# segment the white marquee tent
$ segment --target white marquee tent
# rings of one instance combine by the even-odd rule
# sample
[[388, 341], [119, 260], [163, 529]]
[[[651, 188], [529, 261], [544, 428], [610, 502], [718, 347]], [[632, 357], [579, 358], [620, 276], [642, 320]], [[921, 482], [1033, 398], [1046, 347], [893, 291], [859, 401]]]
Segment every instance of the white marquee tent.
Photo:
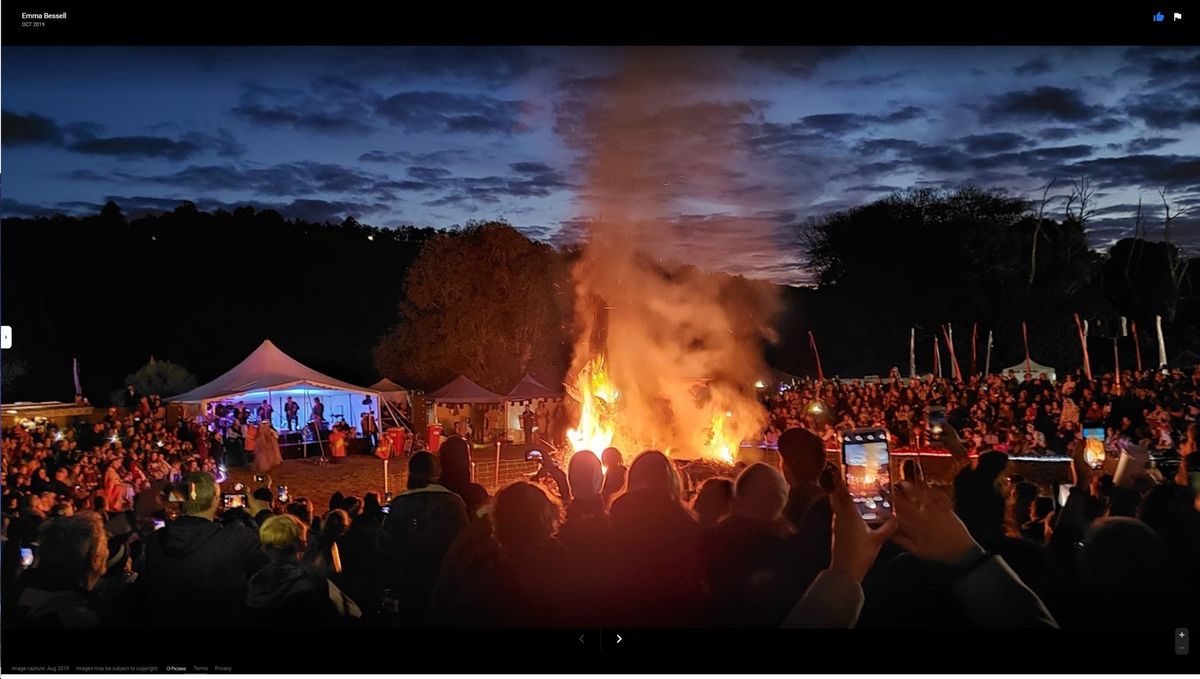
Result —
[[1029, 361], [1028, 365], [1023, 361], [1015, 365], [1004, 369], [1000, 374], [1003, 376], [1007, 376], [1011, 370], [1019, 381], [1025, 381], [1027, 371], [1035, 378], [1041, 375], [1046, 375], [1051, 382], [1056, 381], [1056, 373], [1054, 368], [1040, 364], [1035, 361]]
[[182, 404], [189, 415], [203, 414], [211, 403], [242, 403], [253, 412], [264, 400], [269, 401], [273, 409], [273, 424], [278, 429], [286, 429], [284, 404], [289, 396], [301, 406], [298, 415], [301, 428], [308, 422], [314, 400], [319, 398], [324, 405], [324, 418], [331, 424], [343, 418], [348, 425], [358, 428], [361, 415], [369, 410], [379, 414], [382, 405], [380, 391], [352, 385], [309, 368], [286, 354], [269, 340], [265, 340], [255, 351], [232, 369], [215, 379], [188, 392], [172, 397], [168, 401]]

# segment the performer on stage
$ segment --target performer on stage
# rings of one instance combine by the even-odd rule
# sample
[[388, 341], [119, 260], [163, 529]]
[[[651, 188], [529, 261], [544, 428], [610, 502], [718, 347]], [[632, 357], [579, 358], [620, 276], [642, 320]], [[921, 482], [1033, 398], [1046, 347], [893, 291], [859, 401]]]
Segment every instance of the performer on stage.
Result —
[[278, 440], [278, 432], [274, 430], [269, 419], [259, 424], [256, 437], [253, 465], [257, 473], [266, 474], [283, 462]]
[[372, 450], [378, 443], [378, 426], [376, 423], [373, 412], [367, 411], [362, 413], [360, 422], [362, 435], [369, 440]]
[[257, 410], [257, 418], [259, 422], [264, 421], [272, 421], [273, 413], [273, 408], [268, 400], [264, 400], [261, 405]]
[[311, 420], [315, 423], [319, 431], [324, 430], [325, 426], [325, 422], [323, 417], [324, 407], [319, 398], [319, 397], [313, 399], [314, 403], [312, 409]]
[[349, 427], [343, 422], [336, 425], [330, 435], [329, 440], [331, 444], [333, 462], [338, 463], [344, 460], [347, 455], [347, 447], [349, 431]]
[[288, 395], [284, 408], [288, 431], [292, 431], [298, 428], [298, 414], [300, 407], [298, 403], [293, 400], [291, 396]]

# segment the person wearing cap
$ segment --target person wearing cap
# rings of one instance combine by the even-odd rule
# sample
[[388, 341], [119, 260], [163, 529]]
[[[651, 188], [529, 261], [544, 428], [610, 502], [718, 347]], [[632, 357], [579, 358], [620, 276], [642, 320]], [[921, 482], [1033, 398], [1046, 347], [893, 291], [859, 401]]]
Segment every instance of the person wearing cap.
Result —
[[180, 487], [184, 500], [181, 504], [182, 516], [148, 537], [145, 551], [145, 563], [141, 577], [145, 582], [145, 593], [148, 598], [148, 622], [155, 627], [227, 628], [241, 626], [248, 578], [265, 564], [267, 559], [260, 549], [258, 536], [253, 529], [235, 522], [223, 525], [214, 521], [221, 499], [221, 488], [208, 473], [191, 473], [184, 478]]

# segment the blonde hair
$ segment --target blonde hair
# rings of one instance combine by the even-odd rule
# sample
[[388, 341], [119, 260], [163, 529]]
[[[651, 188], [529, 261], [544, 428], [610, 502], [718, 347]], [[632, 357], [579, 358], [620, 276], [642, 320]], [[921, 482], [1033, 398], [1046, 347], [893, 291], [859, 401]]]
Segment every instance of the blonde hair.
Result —
[[307, 544], [307, 537], [308, 529], [300, 519], [290, 514], [270, 516], [262, 525], [259, 530], [259, 538], [263, 551], [273, 560], [285, 560], [304, 550]]

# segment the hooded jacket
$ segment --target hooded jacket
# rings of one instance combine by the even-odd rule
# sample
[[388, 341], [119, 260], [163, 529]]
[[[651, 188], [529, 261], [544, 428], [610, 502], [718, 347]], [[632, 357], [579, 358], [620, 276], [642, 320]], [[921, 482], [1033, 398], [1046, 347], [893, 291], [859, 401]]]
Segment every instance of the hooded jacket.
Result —
[[240, 626], [249, 577], [268, 561], [261, 551], [258, 537], [254, 530], [239, 524], [222, 525], [201, 517], [185, 516], [153, 533], [146, 546], [144, 584], [149, 603], [149, 623], [157, 627], [218, 628]]
[[466, 505], [460, 496], [437, 484], [431, 484], [422, 488], [408, 490], [397, 495], [392, 502], [383, 528], [392, 538], [400, 559], [400, 571], [396, 580], [399, 597], [419, 616], [437, 580], [443, 561], [450, 546], [469, 522]]
[[331, 597], [331, 585], [327, 579], [306, 570], [297, 563], [269, 563], [251, 577], [246, 598], [247, 621], [251, 626], [269, 628], [328, 627], [338, 625], [342, 619]]

